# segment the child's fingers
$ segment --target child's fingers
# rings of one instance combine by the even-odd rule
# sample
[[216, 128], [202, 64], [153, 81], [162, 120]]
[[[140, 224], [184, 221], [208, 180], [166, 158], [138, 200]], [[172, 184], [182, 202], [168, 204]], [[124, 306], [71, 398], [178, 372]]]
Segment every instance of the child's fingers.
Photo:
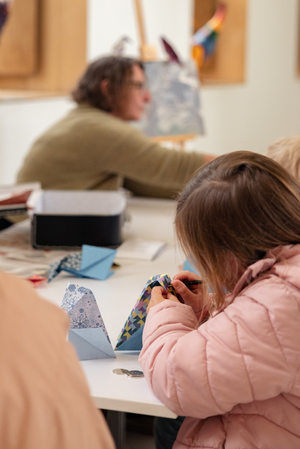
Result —
[[148, 306], [147, 311], [152, 307], [158, 304], [159, 304], [167, 299], [178, 302], [178, 300], [175, 296], [168, 292], [162, 287], [154, 287], [151, 292], [151, 299]]
[[200, 287], [196, 286], [197, 288], [193, 291], [189, 288], [182, 282], [179, 280], [174, 280], [173, 278], [172, 284], [175, 289], [177, 294], [179, 294], [182, 298], [185, 304], [195, 300], [195, 294], [199, 292], [199, 288]]
[[150, 309], [156, 305], [162, 302], [166, 299], [166, 292], [164, 288], [160, 287], [154, 287], [151, 292], [151, 298], [147, 308], [147, 311], [148, 313]]
[[162, 287], [156, 286], [158, 287], [154, 287], [151, 292], [151, 299], [157, 300], [162, 297], [165, 299], [167, 295], [167, 291]]
[[193, 286], [196, 290], [190, 291], [191, 286], [187, 287], [184, 283], [179, 280], [173, 280], [172, 283], [176, 291], [176, 293], [180, 301], [187, 305], [191, 306], [194, 312], [196, 313], [203, 308], [203, 284], [198, 284], [197, 286]]
[[170, 300], [177, 300], [177, 298], [173, 295], [167, 291], [162, 287], [155, 287], [152, 289], [151, 296], [151, 301], [152, 299], [155, 301], [161, 302], [161, 300], [169, 299]]

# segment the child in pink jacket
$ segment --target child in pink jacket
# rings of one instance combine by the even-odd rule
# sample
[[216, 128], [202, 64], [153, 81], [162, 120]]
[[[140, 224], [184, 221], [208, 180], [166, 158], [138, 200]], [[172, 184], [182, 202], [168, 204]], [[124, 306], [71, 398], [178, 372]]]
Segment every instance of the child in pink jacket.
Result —
[[172, 283], [183, 299], [183, 303], [159, 286], [153, 289], [143, 336], [143, 347], [139, 360], [148, 382], [154, 393], [166, 406], [179, 415], [186, 417], [178, 433], [174, 449], [201, 448], [222, 449], [300, 449], [300, 187], [292, 176], [276, 162], [263, 155], [242, 151], [220, 156], [200, 170], [180, 195], [176, 212], [175, 225], [180, 244], [212, 292], [208, 295], [205, 286], [191, 292], [181, 281], [198, 278], [193, 272], [181, 272], [175, 276]]

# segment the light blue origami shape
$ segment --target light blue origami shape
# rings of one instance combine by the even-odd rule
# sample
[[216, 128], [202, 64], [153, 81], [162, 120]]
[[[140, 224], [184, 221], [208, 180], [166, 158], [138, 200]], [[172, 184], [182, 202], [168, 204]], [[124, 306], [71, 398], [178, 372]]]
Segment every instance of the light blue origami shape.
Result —
[[102, 280], [106, 279], [114, 273], [110, 270], [116, 255], [116, 250], [88, 245], [83, 245], [82, 249], [82, 253], [81, 268], [79, 271], [82, 277], [87, 277]]
[[48, 282], [58, 275], [60, 271], [65, 271], [81, 278], [91, 278], [101, 280], [105, 280], [115, 272], [110, 270], [116, 255], [116, 250], [88, 245], [82, 245], [82, 252], [75, 252], [68, 255], [60, 261], [53, 264], [50, 267], [48, 278]]
[[116, 358], [112, 346], [108, 340], [101, 328], [87, 328], [85, 329], [72, 329], [69, 331], [68, 338], [70, 342], [74, 345], [79, 360], [86, 360], [108, 358]]

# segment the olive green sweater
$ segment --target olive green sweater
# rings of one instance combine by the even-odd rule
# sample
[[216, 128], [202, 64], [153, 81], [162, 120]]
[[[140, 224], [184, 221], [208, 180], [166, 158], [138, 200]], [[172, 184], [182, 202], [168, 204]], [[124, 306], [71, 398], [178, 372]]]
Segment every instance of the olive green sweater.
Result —
[[123, 186], [127, 188], [137, 195], [157, 197], [172, 197], [187, 183], [194, 173], [204, 162], [204, 156], [195, 152], [186, 153], [175, 150], [170, 150], [152, 142], [146, 137], [127, 123], [105, 112], [85, 104], [76, 107], [40, 137], [33, 145], [24, 162], [17, 179], [17, 183], [40, 181], [44, 189], [67, 189], [78, 190], [95, 189], [116, 190]]

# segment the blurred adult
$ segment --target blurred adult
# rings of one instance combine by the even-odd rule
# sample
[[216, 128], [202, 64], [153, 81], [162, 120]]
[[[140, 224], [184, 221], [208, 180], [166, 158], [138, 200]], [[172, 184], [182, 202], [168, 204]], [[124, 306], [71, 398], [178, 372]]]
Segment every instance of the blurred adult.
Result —
[[173, 197], [181, 190], [199, 167], [213, 159], [214, 156], [191, 152], [186, 153], [168, 149], [150, 141], [146, 136], [127, 122], [140, 120], [145, 106], [151, 99], [142, 62], [131, 58], [110, 56], [101, 58], [89, 64], [72, 93], [72, 98], [78, 105], [42, 135], [33, 145], [26, 158], [17, 178], [17, 183], [36, 181], [40, 181], [44, 189], [69, 189], [80, 190], [93, 189], [116, 190], [124, 186], [136, 195], [158, 197]]
[[58, 307], [39, 297], [29, 282], [9, 274], [0, 272], [0, 306], [1, 310], [0, 337], [0, 355], [1, 371], [0, 394], [0, 448], [8, 449], [114, 449], [115, 446], [102, 413], [94, 405], [81, 367], [73, 347], [67, 340], [69, 322], [66, 313]]

